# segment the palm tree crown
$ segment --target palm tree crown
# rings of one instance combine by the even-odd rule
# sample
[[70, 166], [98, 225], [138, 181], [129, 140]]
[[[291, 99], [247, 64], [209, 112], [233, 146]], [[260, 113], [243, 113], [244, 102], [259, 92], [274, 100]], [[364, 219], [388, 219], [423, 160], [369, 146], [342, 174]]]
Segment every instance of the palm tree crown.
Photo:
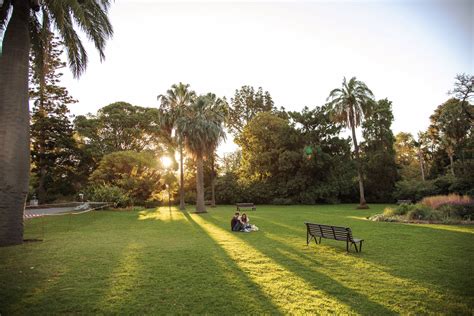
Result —
[[372, 91], [367, 87], [365, 83], [356, 79], [356, 77], [351, 78], [347, 84], [345, 76], [343, 80], [342, 88], [338, 88], [331, 91], [327, 100], [330, 100], [328, 104], [332, 109], [331, 113], [334, 120], [344, 124], [344, 126], [351, 128], [360, 126], [361, 123], [364, 117], [370, 114], [371, 104], [374, 97]]
[[[22, 1], [20, 2], [31, 2], [30, 7], [36, 13], [30, 14], [29, 29], [32, 48], [37, 54], [41, 54], [45, 46], [49, 45], [48, 32], [54, 30], [59, 36], [66, 50], [70, 69], [75, 77], [79, 77], [86, 69], [88, 60], [88, 56], [81, 40], [75, 29], [75, 25], [86, 34], [87, 38], [93, 42], [99, 53], [101, 61], [105, 59], [105, 48], [106, 42], [113, 34], [112, 26], [107, 15], [111, 0], [105, 0], [87, 1], [73, 0], [51, 1], [46, 0], [42, 1], [37, 0], [35, 1]], [[9, 13], [20, 1], [17, 0], [5, 0], [0, 9], [0, 29], [7, 27], [8, 32], [8, 19]], [[40, 58], [36, 61], [40, 63], [45, 59]]]
[[183, 116], [178, 119], [178, 125], [180, 130], [182, 130], [186, 147], [192, 155], [206, 157], [214, 152], [220, 140], [225, 139], [225, 132], [223, 127], [223, 123], [225, 119], [226, 112], [225, 101], [219, 98], [216, 98], [215, 94], [209, 93], [208, 95], [198, 97], [194, 103], [189, 108]]

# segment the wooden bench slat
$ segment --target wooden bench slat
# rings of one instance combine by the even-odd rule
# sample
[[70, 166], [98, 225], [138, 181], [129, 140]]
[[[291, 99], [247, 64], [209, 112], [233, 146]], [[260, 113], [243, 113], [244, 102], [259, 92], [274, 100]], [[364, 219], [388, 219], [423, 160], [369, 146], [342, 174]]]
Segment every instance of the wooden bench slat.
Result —
[[[349, 251], [349, 243], [353, 244], [357, 252], [361, 251], [363, 239], [354, 238], [351, 229], [347, 227], [334, 226], [328, 225], [305, 222], [307, 229], [307, 244], [309, 244], [310, 236], [314, 239], [317, 244], [318, 242], [316, 238], [319, 237], [319, 244], [322, 238], [337, 240], [342, 241], [346, 241], [347, 246], [346, 247], [347, 251]], [[359, 250], [357, 247], [356, 243], [359, 243]]]
[[236, 207], [237, 211], [240, 211], [241, 207], [243, 209], [250, 209], [254, 211], [256, 211], [256, 207], [254, 203], [236, 203]]

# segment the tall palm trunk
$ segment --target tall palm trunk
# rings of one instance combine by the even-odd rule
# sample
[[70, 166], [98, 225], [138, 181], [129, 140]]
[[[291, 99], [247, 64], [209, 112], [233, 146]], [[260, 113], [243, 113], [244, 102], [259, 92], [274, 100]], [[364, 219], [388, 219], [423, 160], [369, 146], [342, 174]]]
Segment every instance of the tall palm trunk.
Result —
[[216, 206], [215, 197], [215, 175], [216, 177], [215, 170], [215, 165], [214, 152], [211, 157], [211, 207], [215, 207]]
[[185, 210], [184, 190], [184, 175], [183, 156], [183, 151], [182, 138], [180, 137], [179, 141], [180, 141], [179, 145], [180, 165], [180, 186], [179, 190], [180, 200], [180, 207], [179, 205], [180, 210]]
[[204, 201], [204, 185], [203, 164], [203, 158], [202, 154], [198, 154], [196, 158], [197, 167], [196, 182], [197, 195], [196, 198], [196, 212], [200, 213], [205, 212], [206, 212], [206, 209]]
[[23, 215], [26, 197], [28, 190], [29, 164], [29, 119], [28, 96], [28, 75], [30, 40], [29, 35], [29, 1], [17, 0], [12, 2], [13, 6], [13, 12], [4, 36], [3, 45], [3, 53], [0, 59], [0, 246], [20, 244], [23, 242]]
[[363, 179], [362, 174], [362, 163], [360, 159], [359, 151], [359, 147], [357, 141], [355, 130], [354, 114], [353, 113], [352, 108], [350, 114], [352, 136], [353, 140], [355, 153], [356, 157], [356, 161], [358, 177], [359, 187], [360, 199], [360, 203], [358, 207], [360, 209], [367, 209], [368, 207], [366, 203], [364, 191]]

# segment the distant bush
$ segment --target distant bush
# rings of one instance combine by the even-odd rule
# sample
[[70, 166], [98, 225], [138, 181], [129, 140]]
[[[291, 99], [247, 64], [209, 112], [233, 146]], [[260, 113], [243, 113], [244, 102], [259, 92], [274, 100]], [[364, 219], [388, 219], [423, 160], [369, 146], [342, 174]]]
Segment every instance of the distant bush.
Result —
[[408, 219], [413, 220], [425, 220], [429, 219], [431, 212], [431, 208], [428, 207], [421, 204], [416, 204], [414, 205], [413, 205], [411, 211], [410, 209], [406, 215]]
[[433, 209], [437, 209], [441, 206], [446, 205], [458, 205], [460, 206], [465, 205], [469, 205], [474, 204], [474, 200], [471, 197], [467, 196], [461, 196], [457, 194], [451, 194], [447, 195], [438, 195], [434, 196], [426, 197], [422, 199], [421, 204], [422, 204], [429, 207]]
[[402, 181], [398, 181], [395, 186], [396, 188], [394, 194], [394, 198], [398, 200], [405, 200], [409, 199], [414, 201], [418, 201], [422, 199], [422, 198], [426, 196], [438, 194], [438, 190], [433, 181], [404, 180]]
[[107, 202], [114, 203], [115, 207], [126, 207], [132, 204], [131, 198], [120, 188], [115, 186], [103, 185], [95, 185], [88, 187], [85, 191], [85, 198], [90, 201]]
[[288, 198], [275, 198], [274, 200], [273, 198], [272, 204], [279, 205], [289, 205], [293, 204], [293, 200]]
[[444, 204], [438, 208], [438, 211], [443, 214], [443, 218], [456, 218], [470, 220], [470, 219], [474, 219], [474, 204], [457, 205], [455, 204]]

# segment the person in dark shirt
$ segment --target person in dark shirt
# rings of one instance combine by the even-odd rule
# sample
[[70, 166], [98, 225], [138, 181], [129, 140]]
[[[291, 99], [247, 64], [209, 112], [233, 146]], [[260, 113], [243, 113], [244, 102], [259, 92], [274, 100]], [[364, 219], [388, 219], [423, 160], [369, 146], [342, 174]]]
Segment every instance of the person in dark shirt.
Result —
[[242, 227], [242, 224], [240, 218], [240, 213], [238, 212], [236, 212], [233, 217], [231, 221], [231, 230], [234, 231], [240, 231]]

